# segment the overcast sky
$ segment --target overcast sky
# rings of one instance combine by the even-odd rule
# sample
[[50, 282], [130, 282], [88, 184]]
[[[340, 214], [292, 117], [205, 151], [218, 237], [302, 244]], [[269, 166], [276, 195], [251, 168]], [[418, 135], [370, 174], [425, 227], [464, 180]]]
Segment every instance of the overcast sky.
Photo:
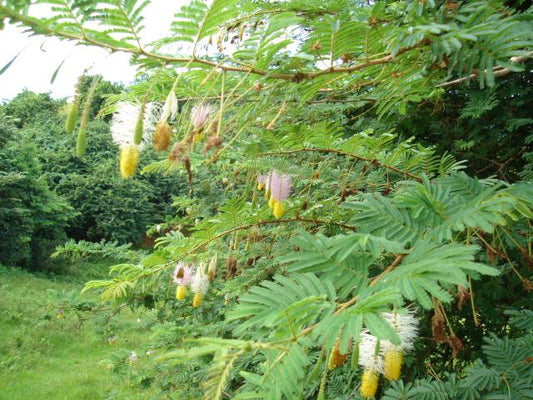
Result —
[[[134, 77], [136, 72], [135, 68], [129, 65], [129, 55], [120, 53], [110, 55], [106, 50], [84, 46], [77, 46], [72, 42], [39, 36], [30, 37], [19, 27], [7, 25], [4, 30], [0, 30], [0, 69], [10, 61], [18, 52], [23, 51], [4, 74], [0, 75], [0, 99], [10, 99], [25, 88], [35, 92], [51, 92], [53, 97], [70, 97], [73, 93], [76, 80], [85, 68], [92, 66], [90, 74], [101, 74], [109, 81], [129, 83]], [[145, 22], [146, 27], [142, 34], [143, 41], [148, 42], [166, 35], [171, 21], [174, 14], [185, 1], [152, 0], [150, 5], [144, 10]], [[53, 73], [64, 59], [66, 59], [53, 84], [50, 83]]]

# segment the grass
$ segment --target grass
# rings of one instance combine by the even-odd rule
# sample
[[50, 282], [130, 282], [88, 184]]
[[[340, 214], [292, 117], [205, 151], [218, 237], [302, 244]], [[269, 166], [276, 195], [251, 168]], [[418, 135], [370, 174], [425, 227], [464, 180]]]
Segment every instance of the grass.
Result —
[[[109, 263], [101, 261], [93, 263], [81, 262], [63, 269], [62, 275], [52, 276], [39, 275], [0, 266], [0, 400], [53, 399], [146, 399], [156, 396], [151, 389], [132, 384], [135, 380], [130, 378], [138, 373], [137, 369], [148, 357], [145, 349], [149, 340], [152, 315], [149, 311], [130, 310], [125, 307], [113, 315], [114, 308], [100, 304], [95, 293], [79, 295], [84, 281], [106, 275]], [[131, 366], [127, 359], [133, 350], [139, 355], [138, 360]], [[111, 335], [115, 340], [113, 344], [108, 341]]]

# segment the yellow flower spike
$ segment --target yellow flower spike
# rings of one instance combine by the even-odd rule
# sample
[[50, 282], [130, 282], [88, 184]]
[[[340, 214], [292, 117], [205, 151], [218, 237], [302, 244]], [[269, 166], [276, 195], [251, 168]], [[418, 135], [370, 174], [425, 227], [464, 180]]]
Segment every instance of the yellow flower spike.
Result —
[[403, 358], [403, 353], [398, 349], [390, 349], [385, 352], [384, 357], [384, 369], [383, 373], [385, 378], [390, 381], [396, 380], [400, 378], [401, 369]]
[[123, 178], [127, 178], [131, 177], [134, 173], [136, 168], [139, 157], [139, 150], [137, 146], [131, 145], [123, 146], [120, 151], [120, 173]]
[[195, 293], [193, 299], [193, 304], [192, 302], [193, 307], [197, 308], [198, 307], [201, 305], [203, 297], [203, 294], [201, 293]]
[[182, 285], [179, 285], [176, 290], [176, 299], [178, 300], [182, 300], [185, 298], [187, 291], [187, 287]]
[[375, 371], [370, 369], [366, 369], [363, 373], [361, 383], [360, 390], [359, 388], [360, 393], [363, 398], [368, 399], [374, 397], [377, 391], [379, 379], [378, 373]]
[[263, 191], [264, 185], [265, 187], [264, 183], [258, 183], [257, 186], [257, 190], [261, 191], [262, 189]]
[[279, 219], [283, 216], [284, 212], [284, 207], [282, 202], [280, 201], [276, 201], [275, 203], [274, 201], [273, 211], [273, 215], [278, 219]]
[[268, 203], [268, 206], [271, 208], [273, 208], [275, 203], [275, 201], [271, 196], [270, 199]]

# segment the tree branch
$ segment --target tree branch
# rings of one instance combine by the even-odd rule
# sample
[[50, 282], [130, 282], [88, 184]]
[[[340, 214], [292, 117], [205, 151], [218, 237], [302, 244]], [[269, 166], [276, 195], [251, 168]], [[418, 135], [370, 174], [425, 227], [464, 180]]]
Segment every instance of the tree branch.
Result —
[[283, 155], [294, 154], [302, 152], [308, 152], [331, 153], [336, 154], [366, 162], [378, 167], [382, 167], [411, 178], [419, 182], [422, 182], [421, 178], [413, 174], [390, 165], [384, 164], [375, 159], [369, 158], [338, 150], [332, 149], [321, 148], [317, 149], [313, 148], [302, 148], [298, 149], [278, 152], [265, 153], [261, 153], [257, 156], [276, 156]]

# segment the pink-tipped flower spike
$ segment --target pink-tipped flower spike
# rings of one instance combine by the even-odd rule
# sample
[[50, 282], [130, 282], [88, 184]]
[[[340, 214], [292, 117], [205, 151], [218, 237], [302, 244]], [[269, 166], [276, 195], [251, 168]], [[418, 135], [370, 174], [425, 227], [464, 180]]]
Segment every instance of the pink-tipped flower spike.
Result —
[[191, 111], [191, 122], [195, 130], [199, 129], [204, 125], [207, 120], [209, 116], [214, 110], [213, 106], [206, 104], [200, 104], [194, 106]]
[[288, 198], [291, 192], [292, 186], [291, 177], [288, 175], [281, 174], [276, 171], [273, 171], [271, 177], [269, 187], [270, 185], [270, 195], [273, 202], [273, 212], [274, 216], [278, 219], [282, 217], [284, 213], [283, 201]]
[[179, 262], [176, 267], [173, 273], [173, 281], [178, 285], [176, 291], [176, 300], [182, 300], [185, 298], [187, 291], [187, 285], [191, 284], [193, 275], [193, 270], [191, 266], [185, 266], [185, 263]]
[[259, 174], [257, 178], [257, 188], [260, 192], [265, 186], [266, 178], [264, 175], [260, 174]]
[[193, 307], [198, 307], [202, 304], [203, 296], [207, 291], [209, 287], [209, 280], [204, 271], [205, 265], [202, 263], [200, 263], [192, 280], [191, 285], [191, 289], [194, 294], [193, 303]]

